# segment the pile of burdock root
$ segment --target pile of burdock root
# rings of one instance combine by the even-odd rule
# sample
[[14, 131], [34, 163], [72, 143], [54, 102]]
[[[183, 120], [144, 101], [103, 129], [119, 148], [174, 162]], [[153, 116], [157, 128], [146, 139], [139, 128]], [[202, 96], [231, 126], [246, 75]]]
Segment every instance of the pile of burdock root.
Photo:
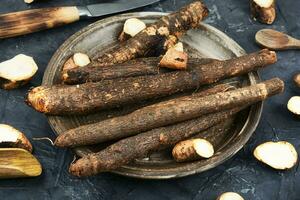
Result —
[[[163, 17], [154, 23], [145, 25], [137, 19], [131, 19], [125, 22], [123, 31], [119, 37], [120, 41], [118, 45], [104, 53], [100, 49], [97, 57], [91, 60], [86, 55], [79, 53], [75, 54], [65, 63], [62, 73], [62, 84], [50, 86], [39, 86], [28, 92], [27, 103], [38, 111], [50, 115], [81, 115], [143, 102], [147, 102], [145, 106], [133, 110], [127, 114], [71, 129], [58, 136], [55, 142], [56, 147], [73, 147], [103, 143], [109, 141], [115, 142], [96, 153], [92, 153], [79, 159], [70, 166], [70, 173], [76, 176], [88, 176], [115, 169], [127, 164], [137, 158], [142, 158], [155, 151], [174, 147], [172, 152], [175, 160], [181, 162], [208, 158], [214, 155], [214, 144], [205, 139], [197, 137], [199, 133], [213, 128], [253, 104], [264, 100], [283, 91], [284, 87], [284, 82], [277, 77], [257, 84], [245, 87], [234, 87], [222, 80], [243, 75], [277, 62], [276, 53], [266, 49], [229, 60], [224, 60], [191, 58], [178, 40], [183, 35], [189, 30], [199, 27], [201, 21], [207, 17], [209, 9], [200, 1], [195, 1], [177, 11]], [[160, 56], [152, 57], [159, 52]], [[160, 100], [153, 103], [153, 99]]]

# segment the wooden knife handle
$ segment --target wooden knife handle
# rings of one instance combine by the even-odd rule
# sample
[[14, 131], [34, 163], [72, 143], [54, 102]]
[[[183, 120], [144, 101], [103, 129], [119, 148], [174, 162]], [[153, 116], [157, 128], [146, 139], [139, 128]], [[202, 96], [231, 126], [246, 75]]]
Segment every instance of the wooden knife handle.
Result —
[[32, 33], [38, 31], [55, 27], [70, 23], [79, 20], [79, 10], [75, 7], [58, 7], [54, 8], [46, 8], [29, 10], [11, 13], [0, 15], [0, 38], [5, 38]]

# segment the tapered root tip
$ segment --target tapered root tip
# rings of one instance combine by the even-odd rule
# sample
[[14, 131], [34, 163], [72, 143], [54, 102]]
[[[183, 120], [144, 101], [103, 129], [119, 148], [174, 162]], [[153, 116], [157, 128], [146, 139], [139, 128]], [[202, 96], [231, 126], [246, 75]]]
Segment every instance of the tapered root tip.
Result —
[[277, 55], [275, 51], [271, 51], [267, 49], [264, 49], [260, 51], [260, 55], [264, 58], [265, 62], [266, 62], [265, 65], [272, 64], [276, 63], [277, 61]]
[[45, 100], [45, 88], [42, 86], [34, 88], [28, 92], [27, 99], [25, 101], [28, 105], [32, 107], [36, 110], [43, 113], [47, 113], [49, 112], [47, 108], [47, 104]]
[[284, 81], [279, 78], [275, 78], [271, 79], [267, 81], [265, 81], [265, 82], [267, 86], [268, 89], [269, 87], [269, 96], [270, 96], [281, 93], [284, 91]]
[[89, 159], [89, 157], [85, 157], [87, 158], [82, 158], [78, 160], [74, 163], [71, 164], [69, 169], [69, 173], [70, 173], [75, 176], [80, 177], [90, 176], [95, 174], [92, 167], [91, 162]]

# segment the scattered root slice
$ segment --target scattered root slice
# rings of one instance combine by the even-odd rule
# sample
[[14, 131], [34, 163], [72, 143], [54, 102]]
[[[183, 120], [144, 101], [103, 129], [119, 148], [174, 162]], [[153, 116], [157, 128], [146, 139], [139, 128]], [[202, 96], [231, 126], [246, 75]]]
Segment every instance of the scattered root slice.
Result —
[[295, 84], [298, 85], [296, 86], [300, 88], [300, 73], [299, 73], [295, 75], [294, 75], [293, 79]]
[[0, 147], [5, 147], [5, 148], [9, 147], [18, 148], [22, 148], [30, 152], [32, 152], [32, 146], [30, 142], [23, 133], [19, 131], [11, 126], [4, 124], [0, 124]]
[[290, 99], [288, 102], [287, 106], [288, 110], [297, 115], [300, 115], [300, 96], [295, 96], [291, 98]]
[[209, 158], [213, 156], [214, 154], [214, 149], [212, 144], [208, 141], [204, 139], [190, 139], [188, 140], [182, 141], [175, 145], [172, 152], [173, 158], [178, 162], [182, 162], [186, 161], [195, 160], [202, 158]]
[[177, 46], [175, 50], [175, 45], [174, 48], [170, 48], [166, 53], [161, 60], [159, 64], [160, 67], [164, 67], [172, 69], [178, 69], [183, 70], [187, 68], [188, 55], [185, 52], [176, 50], [181, 48], [182, 47], [178, 46]]
[[227, 192], [222, 194], [216, 199], [219, 200], [244, 200], [244, 198], [240, 195], [238, 193], [232, 192]]
[[37, 72], [38, 68], [33, 58], [22, 54], [19, 54], [13, 58], [4, 62], [0, 63], [0, 88], [7, 89], [13, 89], [24, 85], [30, 81], [35, 74]]
[[257, 19], [261, 22], [267, 24], [272, 24], [274, 21], [276, 17], [275, 2], [275, 0], [250, 0], [250, 5], [251, 15], [255, 20]]
[[123, 28], [123, 30], [119, 37], [119, 41], [123, 42], [124, 41], [132, 37], [133, 37], [140, 32], [146, 28], [146, 24], [142, 21], [136, 18], [130, 18], [125, 21]]
[[298, 159], [298, 155], [296, 150], [293, 145], [285, 141], [281, 141], [277, 142], [267, 142], [260, 145], [256, 147], [253, 154], [254, 154], [255, 158], [264, 163], [275, 169], [282, 170], [289, 169], [293, 167], [296, 163]]

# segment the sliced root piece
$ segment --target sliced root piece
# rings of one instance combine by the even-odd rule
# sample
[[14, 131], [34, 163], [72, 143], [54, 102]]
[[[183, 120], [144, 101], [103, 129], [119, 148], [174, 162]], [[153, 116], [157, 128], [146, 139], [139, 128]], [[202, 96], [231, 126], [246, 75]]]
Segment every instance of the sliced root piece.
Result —
[[28, 3], [32, 3], [36, 0], [24, 0], [24, 2], [30, 4]]
[[23, 133], [19, 131], [11, 126], [4, 124], [0, 124], [0, 147], [7, 147], [22, 148], [30, 152], [32, 152], [32, 146], [30, 142]]
[[91, 62], [89, 56], [87, 54], [81, 53], [75, 53], [73, 57], [74, 63], [75, 65], [79, 67], [83, 67], [87, 65]]
[[187, 67], [188, 56], [187, 53], [180, 51], [176, 50], [181, 47], [177, 47], [177, 49], [173, 48], [170, 48], [166, 53], [161, 60], [159, 64], [160, 67], [164, 67], [172, 69], [186, 69]]
[[260, 22], [268, 24], [272, 24], [274, 21], [276, 17], [275, 2], [275, 0], [250, 0], [250, 5], [251, 15], [254, 19], [258, 19]]
[[232, 192], [227, 192], [222, 194], [216, 199], [219, 200], [244, 200], [244, 198], [240, 195], [238, 193]]
[[37, 72], [38, 68], [33, 58], [22, 54], [19, 54], [13, 58], [4, 62], [0, 63], [0, 88], [7, 89], [13, 89], [24, 85], [30, 81], [35, 74]]
[[188, 140], [182, 141], [175, 145], [172, 152], [173, 157], [177, 162], [181, 162], [199, 159], [202, 158], [209, 158], [213, 156], [214, 154], [214, 148], [212, 144], [208, 141], [204, 139], [190, 139]]
[[296, 150], [293, 145], [285, 141], [281, 141], [277, 142], [267, 142], [260, 145], [256, 147], [253, 154], [254, 154], [255, 158], [264, 163], [275, 169], [282, 170], [289, 169], [293, 167], [296, 163], [298, 159], [298, 155]]
[[300, 115], [300, 96], [295, 96], [291, 98], [288, 102], [287, 106], [288, 110], [297, 115]]
[[300, 88], [300, 73], [299, 73], [295, 75], [294, 75], [293, 79], [295, 84], [296, 84], [296, 86]]
[[119, 39], [121, 42], [126, 40], [130, 38], [131, 37], [133, 37], [146, 28], [146, 24], [142, 21], [136, 18], [129, 18], [131, 19], [127, 19], [124, 24], [122, 33], [120, 34]]
[[79, 67], [83, 67], [91, 63], [89, 56], [86, 54], [78, 52], [79, 53], [76, 53], [66, 61], [63, 67], [63, 71], [64, 71]]

